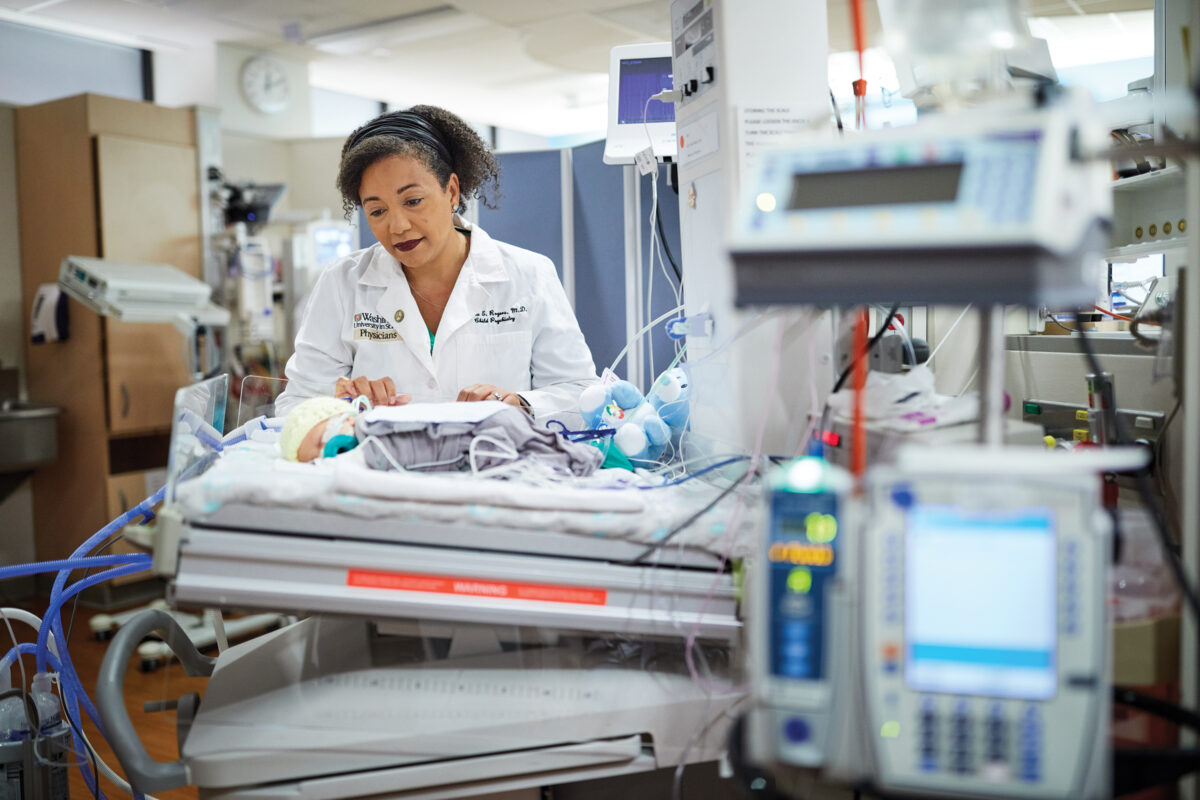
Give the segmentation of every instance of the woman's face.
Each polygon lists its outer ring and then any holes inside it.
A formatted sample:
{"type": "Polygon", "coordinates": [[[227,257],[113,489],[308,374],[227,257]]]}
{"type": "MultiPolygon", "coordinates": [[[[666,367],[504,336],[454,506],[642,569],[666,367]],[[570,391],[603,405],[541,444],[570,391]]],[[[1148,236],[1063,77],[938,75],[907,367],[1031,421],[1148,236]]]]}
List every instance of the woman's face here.
{"type": "Polygon", "coordinates": [[[418,268],[436,262],[455,247],[452,213],[459,203],[459,185],[457,175],[452,173],[444,190],[438,183],[436,176],[416,157],[396,155],[376,161],[364,171],[359,191],[360,200],[372,232],[380,243],[407,268],[418,268]]]}

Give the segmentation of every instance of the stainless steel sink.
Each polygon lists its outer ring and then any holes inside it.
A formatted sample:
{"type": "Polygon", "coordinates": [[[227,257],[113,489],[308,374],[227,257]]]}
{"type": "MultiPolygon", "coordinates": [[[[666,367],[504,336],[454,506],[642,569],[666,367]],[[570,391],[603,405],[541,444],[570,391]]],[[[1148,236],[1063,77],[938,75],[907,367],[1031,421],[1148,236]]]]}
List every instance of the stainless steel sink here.
{"type": "Polygon", "coordinates": [[[26,472],[54,461],[57,457],[57,418],[63,409],[54,406],[6,400],[0,403],[0,473],[26,472]]]}

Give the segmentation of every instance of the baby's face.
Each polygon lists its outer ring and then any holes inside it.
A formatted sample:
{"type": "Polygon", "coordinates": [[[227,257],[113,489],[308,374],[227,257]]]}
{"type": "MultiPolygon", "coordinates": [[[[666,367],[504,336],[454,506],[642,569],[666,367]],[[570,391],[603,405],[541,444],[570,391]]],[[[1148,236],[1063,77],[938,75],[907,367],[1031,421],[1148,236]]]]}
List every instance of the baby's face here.
{"type": "Polygon", "coordinates": [[[297,452],[297,460],[301,462],[310,462],[320,457],[323,453],[325,443],[334,436],[341,434],[353,435],[354,427],[354,417],[350,415],[340,415],[341,422],[330,427],[330,421],[339,418],[331,416],[321,421],[312,427],[301,442],[297,452]]]}

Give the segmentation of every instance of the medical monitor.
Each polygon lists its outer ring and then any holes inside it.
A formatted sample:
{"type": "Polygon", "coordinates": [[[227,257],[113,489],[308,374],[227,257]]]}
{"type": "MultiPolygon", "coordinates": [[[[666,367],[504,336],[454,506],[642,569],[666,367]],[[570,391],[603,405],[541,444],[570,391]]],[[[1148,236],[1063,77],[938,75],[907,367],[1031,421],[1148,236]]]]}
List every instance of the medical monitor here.
{"type": "Polygon", "coordinates": [[[310,224],[308,231],[314,258],[313,263],[318,269],[326,266],[358,249],[355,229],[346,222],[324,221],[310,224]]]}
{"type": "Polygon", "coordinates": [[[657,158],[674,158],[677,150],[675,131],[674,104],[648,99],[660,91],[674,89],[672,58],[669,42],[614,47],[610,55],[608,123],[604,162],[611,165],[632,164],[637,153],[652,145],[657,158]]]}
{"type": "Polygon", "coordinates": [[[1057,546],[1053,513],[1049,509],[1032,507],[988,511],[968,510],[948,505],[915,505],[907,514],[905,633],[907,686],[914,691],[1034,700],[1049,700],[1057,690],[1057,546]]]}

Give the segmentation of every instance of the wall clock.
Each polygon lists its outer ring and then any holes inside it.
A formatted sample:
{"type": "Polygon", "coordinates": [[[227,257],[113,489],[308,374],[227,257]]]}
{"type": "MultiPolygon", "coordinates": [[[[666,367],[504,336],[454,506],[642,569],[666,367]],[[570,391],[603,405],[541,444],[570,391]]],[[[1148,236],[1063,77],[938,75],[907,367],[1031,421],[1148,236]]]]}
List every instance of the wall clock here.
{"type": "Polygon", "coordinates": [[[263,113],[270,114],[281,112],[287,108],[291,99],[291,86],[285,66],[278,60],[269,56],[261,55],[247,59],[241,67],[240,78],[241,89],[246,100],[251,107],[263,113]]]}

